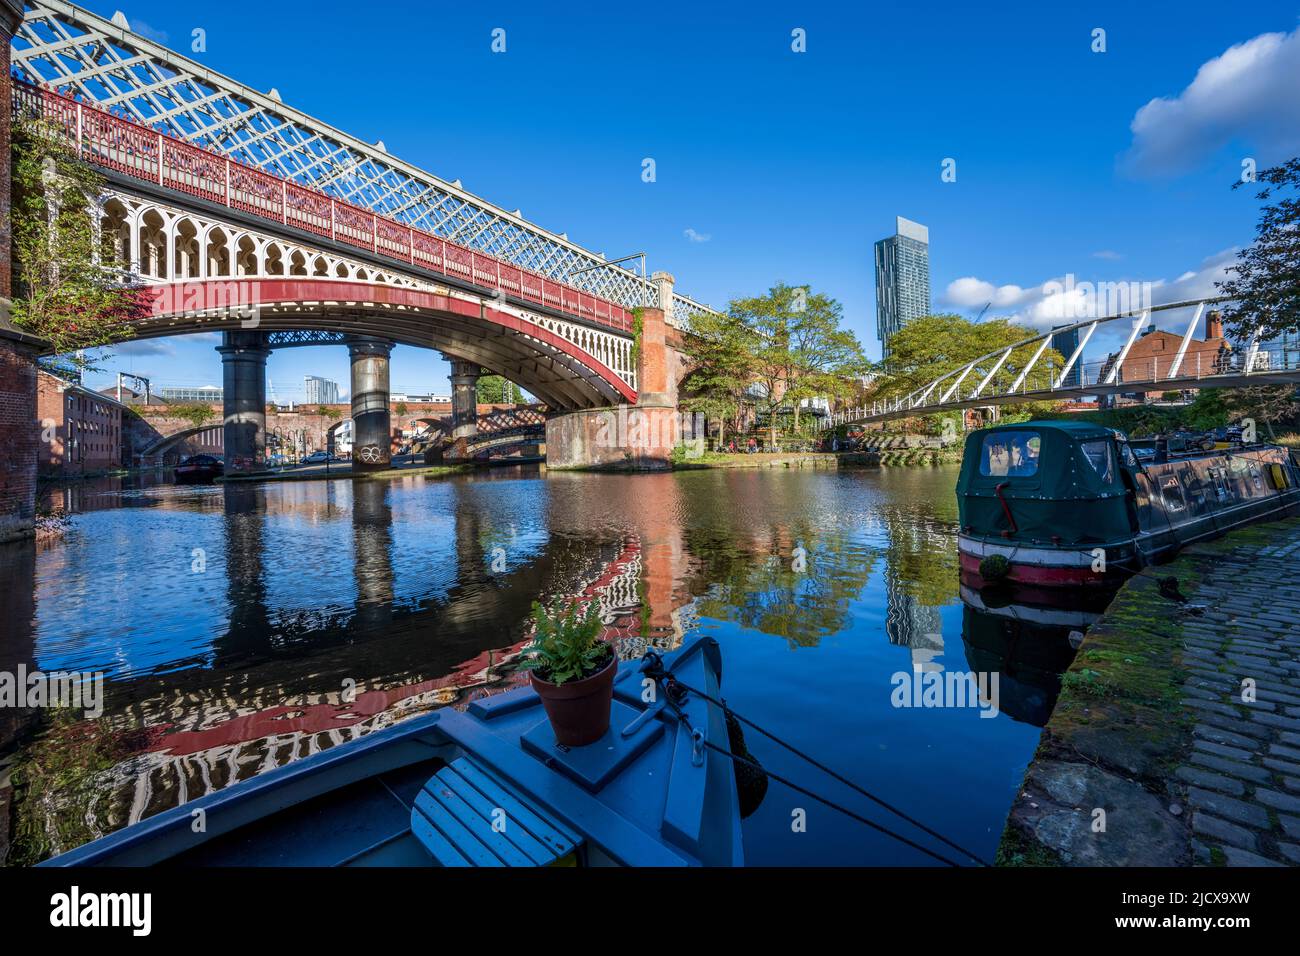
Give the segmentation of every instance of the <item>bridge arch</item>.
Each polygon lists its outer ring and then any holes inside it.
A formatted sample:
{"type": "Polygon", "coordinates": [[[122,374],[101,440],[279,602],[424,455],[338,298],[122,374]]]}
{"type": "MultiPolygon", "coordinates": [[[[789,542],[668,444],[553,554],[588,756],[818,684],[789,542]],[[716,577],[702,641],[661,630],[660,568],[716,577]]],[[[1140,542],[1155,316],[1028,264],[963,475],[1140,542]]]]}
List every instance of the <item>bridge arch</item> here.
{"type": "Polygon", "coordinates": [[[255,327],[263,331],[311,329],[377,337],[417,347],[431,348],[474,363],[519,384],[552,408],[570,410],[636,401],[630,338],[502,305],[489,305],[477,296],[382,282],[296,276],[274,277],[169,281],[148,286],[155,293],[150,314],[134,323],[137,337],[148,338],[255,327]],[[250,307],[257,310],[254,327],[247,324],[250,307]]]}
{"type": "Polygon", "coordinates": [[[144,447],[139,453],[140,457],[147,458],[159,457],[165,460],[169,453],[175,450],[176,446],[211,432],[210,441],[201,442],[209,453],[219,454],[223,443],[223,425],[219,418],[214,422],[208,422],[202,425],[188,428],[162,436],[144,447]]]}

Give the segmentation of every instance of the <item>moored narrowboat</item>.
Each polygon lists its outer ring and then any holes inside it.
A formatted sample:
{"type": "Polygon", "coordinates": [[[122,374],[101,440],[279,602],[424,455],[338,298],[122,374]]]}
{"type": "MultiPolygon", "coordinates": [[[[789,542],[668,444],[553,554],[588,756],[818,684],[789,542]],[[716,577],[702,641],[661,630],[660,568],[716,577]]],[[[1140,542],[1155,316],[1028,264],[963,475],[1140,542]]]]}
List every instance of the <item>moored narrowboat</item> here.
{"type": "Polygon", "coordinates": [[[973,587],[1004,583],[1030,587],[1107,586],[1141,567],[1167,559],[1185,544],[1208,539],[1248,524],[1300,513],[1300,466],[1286,447],[1261,443],[1171,451],[1161,442],[1150,456],[1137,456],[1124,434],[1098,425],[1071,421],[1032,421],[977,430],[968,435],[958,484],[960,565],[963,582],[973,587]]]}

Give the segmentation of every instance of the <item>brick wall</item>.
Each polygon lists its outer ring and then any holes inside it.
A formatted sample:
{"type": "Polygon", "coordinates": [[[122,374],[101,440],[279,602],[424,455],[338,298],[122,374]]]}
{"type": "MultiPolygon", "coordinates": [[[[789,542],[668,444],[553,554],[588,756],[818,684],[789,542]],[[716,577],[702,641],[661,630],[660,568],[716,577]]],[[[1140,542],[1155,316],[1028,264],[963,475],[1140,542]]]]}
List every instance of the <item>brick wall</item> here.
{"type": "Polygon", "coordinates": [[[82,388],[74,387],[48,372],[38,370],[36,426],[38,436],[37,457],[38,474],[53,476],[73,476],[99,473],[121,468],[122,430],[121,407],[103,396],[82,388]]]}
{"type": "Polygon", "coordinates": [[[36,375],[33,351],[9,333],[9,300],[12,283],[10,217],[10,43],[13,31],[22,14],[22,5],[11,0],[0,1],[0,96],[4,99],[0,112],[0,282],[0,543],[32,535],[35,501],[37,433],[33,427],[36,411],[36,375]]]}

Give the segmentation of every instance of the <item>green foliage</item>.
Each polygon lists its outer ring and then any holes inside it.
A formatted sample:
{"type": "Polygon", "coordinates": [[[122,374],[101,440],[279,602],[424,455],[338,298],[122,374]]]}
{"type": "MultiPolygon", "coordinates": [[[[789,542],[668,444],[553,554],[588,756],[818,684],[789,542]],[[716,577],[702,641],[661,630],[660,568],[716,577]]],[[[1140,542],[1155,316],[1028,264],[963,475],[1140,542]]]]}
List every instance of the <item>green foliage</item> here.
{"type": "Polygon", "coordinates": [[[478,379],[476,387],[476,401],[483,404],[521,404],[523,400],[523,393],[519,386],[499,375],[484,375],[478,379]]]}
{"type": "Polygon", "coordinates": [[[537,669],[540,678],[557,685],[592,675],[606,663],[613,648],[599,638],[603,628],[596,601],[588,602],[585,612],[580,615],[577,603],[570,603],[566,609],[559,603],[549,612],[535,601],[531,607],[535,630],[532,642],[523,649],[522,669],[537,669]]]}
{"type": "MultiPolygon", "coordinates": [[[[982,356],[994,353],[984,364],[971,372],[961,386],[974,388],[1002,357],[998,351],[1032,336],[1034,331],[1015,325],[1003,317],[976,323],[950,313],[917,318],[903,326],[890,340],[891,356],[873,395],[877,399],[899,398],[926,387],[938,377],[955,371],[982,356]]],[[[1031,343],[1013,351],[990,382],[989,389],[1008,388],[1037,351],[1040,343],[1031,343]]],[[[1027,377],[1023,387],[1030,391],[1049,388],[1053,371],[1064,366],[1064,358],[1060,352],[1049,348],[1037,361],[1027,377]]],[[[1005,413],[1032,416],[1055,409],[1054,402],[1027,402],[1003,407],[1005,413]]],[[[948,386],[940,385],[931,399],[936,400],[948,386]]]]}
{"type": "Polygon", "coordinates": [[[169,417],[179,418],[198,428],[217,417],[211,406],[201,403],[182,403],[166,406],[165,414],[169,417]]]}
{"type": "Polygon", "coordinates": [[[757,367],[751,330],[737,318],[728,314],[697,313],[691,316],[684,343],[690,369],[681,384],[682,404],[687,410],[701,413],[722,423],[721,440],[725,441],[728,425],[734,431],[739,430],[745,392],[754,378],[757,367]]]}
{"type": "Polygon", "coordinates": [[[331,420],[337,420],[341,418],[341,412],[334,408],[321,405],[316,409],[316,414],[320,416],[325,417],[331,420]]]}
{"type": "MultiPolygon", "coordinates": [[[[1262,206],[1255,242],[1238,253],[1238,262],[1227,269],[1230,278],[1216,283],[1221,292],[1236,299],[1224,309],[1225,321],[1233,337],[1244,340],[1258,329],[1263,340],[1300,331],[1300,196],[1293,195],[1262,206]]],[[[1300,156],[1260,172],[1257,177],[1261,186],[1256,197],[1263,202],[1285,188],[1300,192],[1300,156]]],[[[1239,180],[1233,188],[1243,185],[1239,180]]]]}
{"type": "Polygon", "coordinates": [[[12,232],[16,295],[11,306],[14,325],[48,342],[54,354],[67,356],[74,365],[89,370],[89,362],[77,354],[80,350],[101,348],[131,336],[131,320],[147,311],[147,298],[141,291],[124,287],[114,270],[100,266],[96,247],[95,201],[104,189],[104,181],[76,156],[59,125],[40,119],[24,118],[14,123],[12,141],[12,232]]]}
{"type": "MultiPolygon", "coordinates": [[[[633,341],[630,353],[630,365],[634,370],[638,368],[643,332],[643,310],[640,306],[632,310],[633,320],[633,325],[632,329],[633,341]]],[[[665,315],[668,314],[671,304],[664,309],[665,315]]]]}
{"type": "Polygon", "coordinates": [[[394,409],[395,413],[399,416],[405,416],[408,412],[408,408],[407,403],[403,401],[404,402],[398,402],[394,409]]]}
{"type": "Polygon", "coordinates": [[[764,387],[766,397],[762,403],[771,415],[774,429],[776,411],[785,404],[792,404],[795,410],[794,423],[797,429],[799,421],[798,403],[803,399],[820,396],[845,397],[853,392],[852,378],[866,372],[870,365],[853,333],[842,328],[842,307],[839,302],[806,286],[791,287],[779,282],[764,296],[733,300],[728,311],[750,330],[758,380],[764,387]]]}

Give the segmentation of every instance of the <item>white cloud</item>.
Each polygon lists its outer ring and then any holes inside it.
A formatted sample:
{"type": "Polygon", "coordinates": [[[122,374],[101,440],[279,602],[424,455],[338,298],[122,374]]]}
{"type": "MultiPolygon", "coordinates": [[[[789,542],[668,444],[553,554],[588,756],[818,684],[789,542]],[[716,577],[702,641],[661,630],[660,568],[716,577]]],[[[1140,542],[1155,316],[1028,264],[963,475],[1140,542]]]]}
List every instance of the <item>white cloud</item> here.
{"type": "Polygon", "coordinates": [[[694,228],[688,228],[684,230],[683,234],[690,242],[697,243],[702,243],[710,241],[712,235],[697,232],[694,228]]]}
{"type": "Polygon", "coordinates": [[[131,30],[143,37],[161,45],[167,44],[169,36],[166,31],[153,28],[148,24],[140,20],[136,20],[131,23],[131,30]]]}
{"type": "Polygon", "coordinates": [[[1300,28],[1290,34],[1266,33],[1234,46],[1202,65],[1191,83],[1177,96],[1155,98],[1139,109],[1130,124],[1134,140],[1122,163],[1132,173],[1142,176],[1174,175],[1193,168],[1230,143],[1249,151],[1241,159],[1254,158],[1261,167],[1300,153],[1300,28]]]}
{"type": "Polygon", "coordinates": [[[1111,261],[1117,261],[1123,258],[1121,254],[1113,250],[1106,249],[1095,252],[1091,255],[1095,258],[1111,261]]]}
{"type": "Polygon", "coordinates": [[[1210,297],[1216,294],[1215,281],[1225,278],[1225,269],[1237,259],[1237,248],[1228,248],[1204,259],[1196,268],[1185,271],[1172,280],[1162,278],[1111,280],[1078,273],[1051,279],[1029,287],[996,284],[974,277],[960,278],[949,284],[942,298],[951,306],[971,310],[982,308],[989,301],[1002,310],[999,314],[1025,326],[1043,329],[1066,322],[1115,314],[1131,309],[1210,297]]]}
{"type": "Polygon", "coordinates": [[[953,281],[948,285],[943,298],[948,304],[962,308],[980,308],[989,303],[1000,308],[1015,307],[1032,298],[1034,289],[1027,290],[1017,285],[1008,285],[996,286],[992,283],[973,277],[964,277],[953,281]]]}

